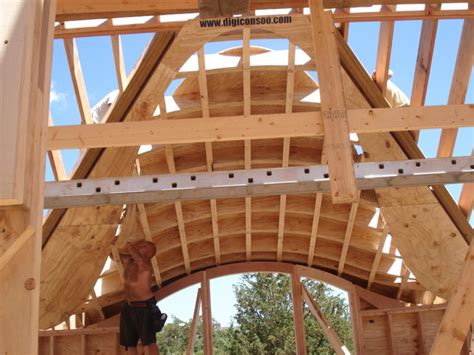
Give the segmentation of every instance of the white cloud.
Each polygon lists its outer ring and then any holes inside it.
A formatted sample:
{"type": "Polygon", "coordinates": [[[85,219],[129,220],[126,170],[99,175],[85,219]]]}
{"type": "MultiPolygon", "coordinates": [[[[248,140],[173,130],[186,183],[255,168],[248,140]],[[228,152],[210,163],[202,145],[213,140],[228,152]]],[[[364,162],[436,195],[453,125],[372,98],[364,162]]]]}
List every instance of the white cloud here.
{"type": "Polygon", "coordinates": [[[65,101],[66,94],[55,90],[54,87],[54,82],[51,83],[50,94],[50,104],[55,103],[64,103],[65,101]]]}

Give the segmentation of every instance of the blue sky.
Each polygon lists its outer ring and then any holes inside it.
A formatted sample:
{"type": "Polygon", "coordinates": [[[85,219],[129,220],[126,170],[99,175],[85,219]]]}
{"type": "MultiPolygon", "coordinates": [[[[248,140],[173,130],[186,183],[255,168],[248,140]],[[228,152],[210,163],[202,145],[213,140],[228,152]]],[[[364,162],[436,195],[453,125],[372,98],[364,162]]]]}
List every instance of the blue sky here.
{"type": "MultiPolygon", "coordinates": [[[[77,43],[90,104],[92,106],[108,93],[118,87],[115,71],[110,38],[106,37],[78,38],[77,43]]],[[[462,20],[444,20],[439,22],[434,54],[426,101],[426,105],[441,105],[447,103],[462,26],[462,20]]],[[[421,21],[396,21],[392,51],[391,69],[394,73],[393,80],[410,98],[421,26],[421,21]]],[[[52,90],[51,112],[55,125],[80,124],[80,118],[65,55],[62,40],[55,40],[53,55],[52,90]]],[[[369,73],[375,68],[375,64],[378,41],[379,23],[354,23],[350,24],[349,43],[369,73]]],[[[211,281],[211,293],[213,317],[224,325],[228,325],[234,312],[233,307],[235,301],[231,286],[238,281],[239,276],[232,276],[211,281]]],[[[197,287],[191,287],[160,303],[162,310],[183,320],[188,320],[192,315],[197,287]]],[[[152,34],[121,35],[127,74],[132,69],[136,61],[151,38],[152,34]]],[[[474,127],[459,129],[454,155],[471,155],[474,139],[474,127]]],[[[419,145],[427,157],[435,157],[440,134],[440,130],[422,130],[419,145]]],[[[287,41],[283,40],[262,41],[257,39],[250,44],[275,49],[287,49],[287,41]]],[[[215,53],[223,49],[241,45],[240,41],[206,44],[205,53],[215,53]]],[[[66,168],[69,173],[79,157],[78,150],[63,151],[66,168]]],[[[465,103],[474,103],[474,71],[473,70],[465,103]]],[[[448,189],[456,201],[459,197],[461,185],[449,185],[448,189]]],[[[51,170],[47,162],[46,179],[53,180],[51,170]]],[[[172,92],[172,86],[167,92],[172,92]]]]}

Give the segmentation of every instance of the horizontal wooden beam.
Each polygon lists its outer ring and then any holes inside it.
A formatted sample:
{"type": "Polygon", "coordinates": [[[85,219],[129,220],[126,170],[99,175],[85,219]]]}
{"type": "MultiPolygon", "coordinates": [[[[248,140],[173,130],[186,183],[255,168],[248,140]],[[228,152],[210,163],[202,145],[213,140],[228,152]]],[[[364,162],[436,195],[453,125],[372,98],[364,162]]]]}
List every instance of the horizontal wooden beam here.
{"type": "MultiPolygon", "coordinates": [[[[317,166],[282,168],[243,170],[188,174],[176,174],[92,179],[61,182],[47,182],[45,192],[45,208],[64,208],[112,204],[151,203],[161,201],[170,201],[223,198],[298,193],[330,192],[328,168],[326,164],[317,166]]],[[[357,186],[360,190],[388,187],[474,182],[474,156],[452,158],[358,163],[354,165],[357,186]]]]}
{"type": "MultiPolygon", "coordinates": [[[[104,18],[123,17],[190,12],[198,12],[198,0],[161,0],[121,1],[120,6],[117,6],[117,0],[58,0],[56,10],[56,20],[59,21],[84,19],[95,18],[104,18]]],[[[250,0],[250,10],[288,8],[301,8],[309,6],[306,0],[285,0],[279,1],[257,0],[250,0]]],[[[370,0],[324,0],[324,8],[343,8],[363,6],[371,6],[375,2],[370,0]]],[[[376,4],[415,4],[424,3],[428,4],[451,3],[459,2],[459,0],[378,0],[376,4]]]]}
{"type": "MultiPolygon", "coordinates": [[[[55,30],[55,38],[83,37],[124,34],[131,34],[153,32],[178,32],[184,25],[187,21],[160,22],[154,18],[143,23],[121,24],[114,24],[107,21],[97,25],[86,24],[82,27],[75,26],[70,28],[58,25],[55,30]]],[[[423,10],[415,11],[370,12],[357,12],[353,13],[347,12],[336,12],[334,15],[334,21],[338,23],[363,22],[396,21],[463,19],[474,18],[474,10],[438,10],[427,11],[423,10]]],[[[230,40],[225,36],[221,36],[216,40],[230,40]]],[[[272,37],[271,33],[264,33],[265,38],[272,37]]],[[[241,35],[235,35],[235,38],[241,38],[241,35]]],[[[258,37],[257,33],[253,38],[258,37]]]]}
{"type": "MultiPolygon", "coordinates": [[[[167,120],[139,121],[88,125],[56,126],[48,128],[47,150],[132,146],[147,144],[179,144],[201,142],[213,142],[252,139],[265,139],[291,137],[321,136],[324,134],[322,117],[320,112],[304,112],[298,113],[252,115],[248,117],[240,116],[230,116],[213,119],[206,118],[167,120]]],[[[441,106],[411,107],[391,109],[385,108],[348,110],[348,118],[349,130],[356,133],[368,133],[392,131],[403,131],[436,128],[448,128],[474,126],[474,105],[449,105],[441,106]]]]}

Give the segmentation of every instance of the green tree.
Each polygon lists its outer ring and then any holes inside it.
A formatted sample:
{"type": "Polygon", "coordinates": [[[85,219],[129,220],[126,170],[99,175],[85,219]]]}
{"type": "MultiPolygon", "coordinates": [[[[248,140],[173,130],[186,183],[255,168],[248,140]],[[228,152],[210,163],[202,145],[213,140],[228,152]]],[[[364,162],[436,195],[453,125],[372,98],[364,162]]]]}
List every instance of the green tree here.
{"type": "MultiPolygon", "coordinates": [[[[243,275],[240,283],[234,287],[237,301],[237,312],[235,319],[238,325],[238,329],[227,334],[232,337],[228,344],[240,343],[239,348],[245,347],[245,351],[233,352],[230,353],[255,354],[295,354],[295,346],[293,322],[293,310],[290,290],[291,290],[290,276],[282,274],[254,273],[243,275]]],[[[334,328],[345,345],[352,351],[352,338],[348,307],[343,298],[326,285],[312,280],[305,280],[304,284],[318,304],[320,308],[334,328]]],[[[305,307],[304,313],[305,329],[309,354],[333,354],[334,352],[321,329],[307,307],[305,307]]]]}

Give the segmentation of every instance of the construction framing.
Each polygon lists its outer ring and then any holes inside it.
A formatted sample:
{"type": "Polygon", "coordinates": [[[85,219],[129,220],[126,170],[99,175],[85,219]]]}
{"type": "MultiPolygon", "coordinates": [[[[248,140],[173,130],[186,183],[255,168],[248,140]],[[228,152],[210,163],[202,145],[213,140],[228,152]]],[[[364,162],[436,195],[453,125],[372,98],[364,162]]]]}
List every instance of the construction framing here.
{"type": "Polygon", "coordinates": [[[1,0],[1,105],[0,242],[0,352],[16,354],[106,351],[119,353],[115,313],[123,300],[123,267],[118,261],[102,272],[105,260],[128,240],[146,239],[156,244],[158,252],[152,263],[158,299],[194,283],[200,283],[188,345],[190,354],[201,308],[205,354],[212,354],[211,293],[209,279],[240,272],[283,272],[291,275],[297,354],[306,354],[302,306],[306,303],[338,355],[344,353],[344,346],[300,281],[302,277],[314,278],[345,290],[349,295],[355,345],[357,354],[412,352],[440,354],[465,352],[474,315],[472,226],[468,223],[473,207],[474,159],[453,156],[458,128],[474,126],[473,104],[466,101],[474,58],[474,6],[470,2],[453,9],[447,5],[458,1],[425,1],[421,9],[403,11],[400,6],[417,4],[411,0],[380,0],[378,10],[353,11],[355,7],[374,4],[366,0],[295,0],[281,1],[251,0],[248,25],[206,27],[198,19],[169,21],[169,16],[184,15],[193,18],[199,11],[198,0],[130,1],[118,6],[114,0],[1,0]],[[110,36],[119,96],[100,123],[94,124],[76,37],[110,36]],[[386,98],[395,21],[422,20],[410,107],[392,108],[386,98]],[[447,105],[424,107],[439,20],[464,20],[447,105]],[[48,109],[54,38],[62,40],[82,124],[56,127],[48,109]],[[346,42],[351,22],[381,22],[373,81],[346,42]],[[158,32],[134,69],[127,77],[120,34],[158,32]],[[288,49],[279,65],[255,64],[256,55],[278,55],[252,46],[252,39],[288,39],[288,49]],[[426,159],[417,144],[420,129],[442,129],[436,159],[426,159]],[[287,9],[291,22],[256,25],[260,10],[287,9]],[[203,47],[209,42],[240,40],[243,46],[209,56],[203,47]],[[81,159],[72,173],[65,172],[62,151],[66,149],[82,149],[81,159]],[[451,183],[463,184],[458,202],[454,201],[443,185],[451,183]],[[237,65],[226,67],[209,65],[227,55],[239,57],[237,65]],[[46,156],[56,181],[44,184],[46,156]],[[164,94],[174,79],[184,79],[170,98],[164,94]],[[81,329],[40,331],[65,322],[81,329]],[[401,342],[399,329],[411,329],[408,340],[401,342]],[[320,101],[302,99],[319,90],[320,101]],[[318,71],[318,80],[311,79],[307,71],[318,71]],[[120,17],[132,17],[131,23],[120,24],[120,17]],[[433,305],[434,295],[447,303],[433,305]],[[148,152],[138,151],[143,144],[152,146],[148,152]],[[309,58],[304,64],[299,59],[303,51],[309,58]],[[43,219],[43,207],[52,209],[43,219]],[[398,264],[397,274],[388,272],[398,264]]]}

